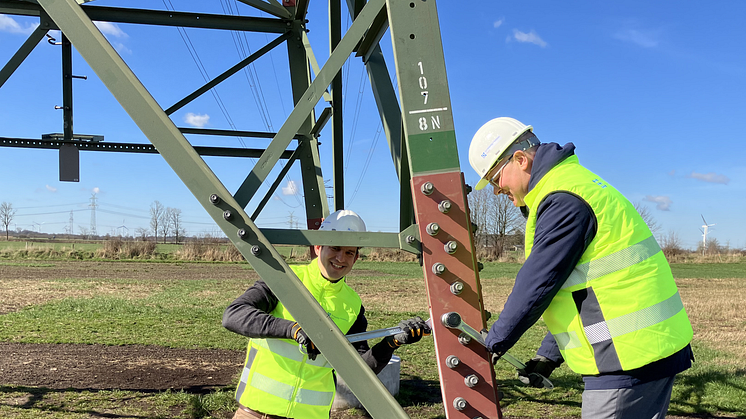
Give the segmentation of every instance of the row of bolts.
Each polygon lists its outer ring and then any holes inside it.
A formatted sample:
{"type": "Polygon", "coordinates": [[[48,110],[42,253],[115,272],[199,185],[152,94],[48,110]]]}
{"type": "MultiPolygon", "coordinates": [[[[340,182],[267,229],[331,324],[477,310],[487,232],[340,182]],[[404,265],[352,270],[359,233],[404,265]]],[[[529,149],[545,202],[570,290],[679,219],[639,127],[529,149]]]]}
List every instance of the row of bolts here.
{"type": "MultiPolygon", "coordinates": [[[[479,382],[479,377],[475,374],[471,374],[464,377],[464,382],[467,387],[472,388],[476,386],[479,382]]],[[[461,362],[457,356],[453,355],[449,355],[445,361],[446,366],[452,369],[457,368],[461,362]]],[[[465,410],[468,405],[467,401],[462,397],[456,397],[453,402],[454,408],[459,411],[465,410]]],[[[450,285],[450,292],[455,295],[461,294],[464,289],[464,284],[460,281],[456,281],[450,285]]],[[[450,240],[444,244],[444,249],[446,253],[451,255],[456,252],[458,245],[456,241],[450,240]]],[[[431,266],[432,273],[439,276],[446,272],[446,267],[443,263],[437,262],[431,266]]],[[[426,226],[425,231],[431,236],[435,236],[440,232],[440,227],[437,223],[433,222],[426,226]]],[[[450,200],[443,200],[437,205],[440,212],[445,214],[450,211],[452,204],[450,200]]],[[[425,195],[431,195],[434,191],[434,185],[430,182],[424,182],[421,187],[421,192],[425,195]]],[[[467,345],[472,341],[470,337],[462,333],[458,338],[461,345],[467,345]]],[[[413,237],[409,236],[407,241],[410,242],[410,238],[414,241],[413,237]]],[[[482,419],[480,416],[473,419],[482,419]]],[[[480,270],[482,266],[479,266],[480,270]]]]}

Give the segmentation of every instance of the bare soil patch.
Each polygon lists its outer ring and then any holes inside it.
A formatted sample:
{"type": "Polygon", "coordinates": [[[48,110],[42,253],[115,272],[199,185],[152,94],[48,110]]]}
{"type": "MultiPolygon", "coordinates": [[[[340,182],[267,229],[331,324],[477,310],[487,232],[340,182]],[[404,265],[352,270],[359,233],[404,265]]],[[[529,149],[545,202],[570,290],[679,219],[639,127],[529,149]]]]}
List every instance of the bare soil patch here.
{"type": "Polygon", "coordinates": [[[170,389],[188,391],[194,393],[203,393],[215,388],[231,384],[233,377],[239,372],[244,360],[245,352],[214,349],[174,349],[156,346],[120,346],[57,344],[24,344],[0,343],[0,374],[3,384],[58,389],[84,389],[89,390],[116,389],[148,392],[170,389]]]}

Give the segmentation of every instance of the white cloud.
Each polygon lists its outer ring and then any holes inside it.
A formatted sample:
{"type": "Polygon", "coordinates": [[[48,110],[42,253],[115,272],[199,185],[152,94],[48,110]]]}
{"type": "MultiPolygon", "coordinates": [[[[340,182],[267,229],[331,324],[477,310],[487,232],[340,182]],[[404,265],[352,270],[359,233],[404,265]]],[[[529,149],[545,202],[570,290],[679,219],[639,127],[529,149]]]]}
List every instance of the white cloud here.
{"type": "Polygon", "coordinates": [[[727,176],[718,174],[711,172],[706,174],[698,173],[693,171],[688,177],[695,179],[701,180],[705,182],[711,183],[728,184],[730,180],[727,176]]]}
{"type": "Polygon", "coordinates": [[[503,24],[504,20],[503,18],[499,18],[501,19],[497,20],[493,23],[493,27],[496,28],[498,28],[503,24]]]}
{"type": "Polygon", "coordinates": [[[203,127],[207,125],[209,121],[210,117],[209,115],[205,114],[204,115],[196,114],[190,112],[184,117],[184,121],[188,124],[195,127],[203,127]]]}
{"type": "Polygon", "coordinates": [[[24,34],[26,35],[31,34],[38,25],[38,23],[22,25],[12,18],[4,14],[0,14],[0,32],[6,32],[18,34],[24,34]]]}
{"type": "Polygon", "coordinates": [[[617,32],[612,36],[619,40],[633,43],[644,48],[653,48],[658,46],[660,42],[659,38],[660,36],[660,30],[648,30],[628,29],[624,29],[617,32]]]}
{"type": "Polygon", "coordinates": [[[56,192],[57,192],[57,188],[55,188],[47,184],[46,187],[47,190],[53,193],[56,192]]]}
{"type": "Polygon", "coordinates": [[[109,22],[100,21],[93,22],[103,34],[112,36],[118,38],[127,38],[130,36],[122,30],[117,24],[109,22]]]}
{"type": "Polygon", "coordinates": [[[295,181],[291,180],[289,180],[286,186],[282,187],[282,194],[285,195],[298,195],[300,191],[295,181]]]}
{"type": "Polygon", "coordinates": [[[669,211],[672,203],[671,199],[667,196],[655,196],[647,195],[644,199],[644,201],[655,203],[657,204],[656,207],[658,210],[665,211],[669,211]]]}
{"type": "Polygon", "coordinates": [[[531,43],[539,46],[543,48],[549,45],[532,29],[531,32],[527,33],[514,29],[513,32],[513,38],[517,41],[523,43],[531,43]]]}

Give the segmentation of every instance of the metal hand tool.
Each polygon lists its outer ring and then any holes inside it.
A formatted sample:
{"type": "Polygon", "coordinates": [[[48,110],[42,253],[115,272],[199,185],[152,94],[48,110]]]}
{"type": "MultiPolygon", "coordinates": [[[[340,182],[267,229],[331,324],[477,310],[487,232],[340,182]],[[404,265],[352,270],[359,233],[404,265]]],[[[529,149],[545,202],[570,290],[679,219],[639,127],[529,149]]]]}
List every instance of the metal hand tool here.
{"type": "MultiPolygon", "coordinates": [[[[388,328],[380,329],[354,334],[348,335],[346,336],[349,342],[351,343],[379,338],[388,336],[392,336],[403,332],[403,330],[397,326],[388,328]]],[[[428,327],[432,328],[432,324],[430,318],[426,322],[428,327]]],[[[429,333],[424,335],[429,336],[429,333]]]]}
{"type": "MultiPolygon", "coordinates": [[[[470,338],[475,340],[483,346],[487,347],[483,335],[467,324],[463,322],[461,316],[455,312],[450,312],[442,315],[441,320],[442,324],[447,328],[460,330],[463,333],[470,338]]],[[[526,365],[508,353],[504,353],[501,358],[516,368],[519,373],[533,377],[540,377],[544,387],[549,389],[553,389],[553,385],[549,379],[537,373],[526,374],[526,365]]],[[[527,384],[531,381],[528,379],[518,379],[525,384],[527,384]]]]}

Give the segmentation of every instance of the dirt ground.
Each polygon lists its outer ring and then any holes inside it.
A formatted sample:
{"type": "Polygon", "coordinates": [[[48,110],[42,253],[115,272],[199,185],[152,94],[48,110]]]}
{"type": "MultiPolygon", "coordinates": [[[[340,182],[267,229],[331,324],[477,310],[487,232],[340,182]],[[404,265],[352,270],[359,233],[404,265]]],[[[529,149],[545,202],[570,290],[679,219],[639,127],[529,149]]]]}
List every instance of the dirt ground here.
{"type": "Polygon", "coordinates": [[[18,344],[0,343],[0,373],[4,385],[41,386],[52,389],[82,389],[89,390],[118,389],[148,392],[170,389],[188,391],[192,393],[204,393],[213,388],[228,385],[241,368],[245,355],[244,351],[235,351],[211,349],[173,349],[156,346],[118,346],[59,344],[18,344]]]}

